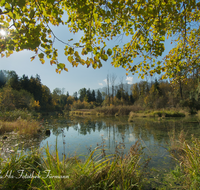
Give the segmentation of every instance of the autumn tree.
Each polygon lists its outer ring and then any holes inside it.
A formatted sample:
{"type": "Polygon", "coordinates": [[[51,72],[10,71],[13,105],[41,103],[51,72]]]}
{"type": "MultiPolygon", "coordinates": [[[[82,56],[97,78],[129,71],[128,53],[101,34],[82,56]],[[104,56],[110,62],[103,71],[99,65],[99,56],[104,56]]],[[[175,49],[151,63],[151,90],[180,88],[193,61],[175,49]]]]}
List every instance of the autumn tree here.
{"type": "Polygon", "coordinates": [[[138,83],[134,83],[136,84],[133,84],[131,88],[132,90],[132,96],[134,100],[135,101],[139,99],[140,94],[139,87],[138,83]]]}
{"type": "Polygon", "coordinates": [[[112,74],[110,78],[111,84],[112,96],[111,94],[112,100],[113,103],[113,99],[115,95],[115,81],[117,77],[115,74],[112,74]]]}
{"type": "Polygon", "coordinates": [[[15,109],[15,100],[14,95],[12,91],[12,88],[9,86],[5,86],[2,90],[1,88],[0,95],[0,110],[3,111],[11,110],[15,109]]]}
{"type": "Polygon", "coordinates": [[[40,102],[42,109],[48,110],[52,110],[53,109],[52,104],[53,106],[52,102],[52,98],[50,89],[45,85],[42,85],[42,93],[41,104],[40,102]]]}
{"type": "Polygon", "coordinates": [[[200,4],[199,0],[142,0],[138,1],[128,0],[112,0],[108,1],[96,0],[81,1],[61,0],[14,0],[10,1],[0,0],[0,21],[1,29],[5,31],[7,35],[0,35],[0,50],[1,56],[8,56],[15,51],[30,50],[33,52],[32,60],[37,56],[43,64],[45,61],[45,57],[50,60],[50,64],[56,64],[57,67],[56,72],[60,72],[64,70],[68,71],[65,63],[60,63],[58,59],[58,50],[54,42],[59,41],[65,45],[64,52],[69,62],[74,66],[82,65],[91,66],[95,69],[102,67],[102,63],[107,60],[110,55],[112,59],[111,64],[117,67],[121,66],[133,74],[138,73],[141,78],[148,74],[153,75],[157,73],[165,72],[164,78],[172,77],[181,70],[186,71],[179,77],[183,79],[188,72],[192,72],[193,68],[199,68],[200,50],[199,52],[200,24],[200,4]],[[74,39],[60,39],[53,31],[53,26],[65,25],[74,34],[81,32],[84,35],[77,41],[74,39]],[[163,54],[165,48],[165,38],[172,39],[173,46],[170,52],[162,60],[158,58],[163,54]],[[123,44],[118,42],[113,46],[108,46],[108,41],[123,37],[127,35],[127,41],[123,44]],[[140,63],[133,61],[139,57],[143,58],[140,63]],[[86,54],[86,59],[82,58],[86,54]]]}
{"type": "Polygon", "coordinates": [[[110,104],[110,90],[109,92],[110,89],[110,85],[109,87],[110,82],[110,78],[108,73],[107,75],[107,92],[108,104],[110,104]]]}
{"type": "MultiPolygon", "coordinates": [[[[67,99],[66,104],[69,108],[70,106],[71,105],[72,105],[75,100],[76,99],[72,96],[68,96],[67,99]]],[[[65,107],[66,107],[66,106],[65,105],[65,107]]]]}

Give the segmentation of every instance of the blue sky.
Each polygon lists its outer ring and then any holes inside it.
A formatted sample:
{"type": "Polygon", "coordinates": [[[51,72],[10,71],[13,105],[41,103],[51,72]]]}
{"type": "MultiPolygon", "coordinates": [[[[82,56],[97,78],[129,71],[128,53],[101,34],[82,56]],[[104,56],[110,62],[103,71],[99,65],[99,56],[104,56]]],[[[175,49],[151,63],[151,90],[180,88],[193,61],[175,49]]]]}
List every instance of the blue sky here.
{"type": "MultiPolygon", "coordinates": [[[[58,49],[58,58],[60,63],[65,63],[69,71],[63,71],[59,74],[55,72],[56,64],[51,66],[48,59],[46,59],[44,64],[41,64],[37,56],[31,63],[30,57],[35,56],[34,52],[28,51],[16,52],[9,57],[8,58],[4,57],[0,59],[1,65],[0,70],[14,70],[20,77],[24,74],[30,77],[39,74],[41,79],[42,84],[46,85],[50,88],[51,92],[56,88],[65,88],[65,92],[69,92],[70,95],[82,88],[98,89],[106,85],[106,80],[107,74],[115,74],[117,77],[115,84],[119,84],[123,76],[124,83],[128,82],[129,84],[138,82],[142,79],[138,79],[138,75],[132,75],[131,73],[126,77],[126,70],[120,67],[116,68],[110,64],[111,60],[110,58],[105,62],[103,62],[103,67],[95,70],[91,67],[87,68],[88,67],[80,65],[73,68],[64,54],[64,45],[59,42],[55,42],[55,46],[54,47],[58,49]]],[[[77,34],[71,34],[68,30],[67,26],[61,26],[57,27],[51,27],[56,36],[67,43],[69,39],[74,38],[75,40],[72,44],[78,41],[81,36],[81,33],[77,34]]],[[[170,43],[166,42],[166,54],[170,49],[170,43]]],[[[108,45],[119,43],[119,42],[115,40],[108,45]]],[[[123,43],[125,43],[127,39],[123,39],[123,43]]],[[[147,81],[151,80],[149,77],[147,81]]],[[[155,79],[155,77],[152,78],[155,79]]]]}

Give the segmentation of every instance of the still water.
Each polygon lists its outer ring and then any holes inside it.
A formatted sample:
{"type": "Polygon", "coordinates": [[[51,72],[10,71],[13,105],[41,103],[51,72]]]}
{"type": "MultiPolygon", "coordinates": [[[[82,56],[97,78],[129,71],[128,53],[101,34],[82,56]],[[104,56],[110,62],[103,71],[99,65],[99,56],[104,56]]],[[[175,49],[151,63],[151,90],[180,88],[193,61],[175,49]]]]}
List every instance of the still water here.
{"type": "Polygon", "coordinates": [[[106,153],[115,153],[116,147],[119,143],[123,143],[125,146],[124,152],[127,153],[132,145],[139,141],[144,148],[145,157],[150,157],[149,168],[153,168],[165,171],[174,167],[174,161],[170,156],[167,150],[169,148],[170,140],[170,134],[174,129],[177,136],[183,129],[187,136],[188,141],[191,137],[191,134],[199,138],[200,132],[200,127],[199,123],[189,123],[187,118],[158,120],[157,118],[153,119],[141,118],[135,118],[134,122],[129,123],[127,115],[123,117],[108,117],[100,118],[102,117],[78,118],[67,117],[52,119],[54,118],[46,118],[43,127],[50,129],[51,133],[49,137],[39,133],[38,136],[32,139],[23,136],[17,137],[17,135],[11,133],[6,140],[1,140],[0,144],[2,145],[0,154],[6,157],[10,153],[6,153],[18,146],[18,152],[25,150],[26,152],[32,148],[40,148],[47,147],[47,142],[51,153],[55,153],[56,138],[57,140],[57,146],[60,160],[61,159],[62,161],[63,155],[70,156],[78,155],[82,160],[84,157],[80,155],[89,155],[89,150],[93,150],[97,146],[105,145],[106,153]]]}
{"type": "Polygon", "coordinates": [[[150,168],[162,168],[162,170],[171,169],[174,165],[174,160],[170,156],[167,150],[169,146],[170,142],[170,134],[174,129],[176,134],[180,134],[182,129],[187,135],[187,139],[191,139],[191,134],[195,134],[195,137],[199,137],[200,131],[200,127],[199,123],[194,123],[186,122],[185,119],[166,119],[158,122],[158,119],[154,119],[136,118],[134,122],[130,123],[128,121],[128,117],[108,117],[104,118],[73,118],[73,120],[69,118],[65,119],[49,120],[48,126],[51,131],[51,135],[40,142],[40,147],[47,147],[47,142],[50,148],[50,152],[55,152],[55,148],[56,140],[57,138],[57,144],[59,156],[62,160],[63,154],[68,156],[79,155],[88,155],[89,151],[100,145],[105,144],[107,153],[114,153],[117,145],[122,142],[125,146],[124,152],[127,153],[132,145],[138,140],[144,148],[144,150],[146,157],[151,157],[151,160],[149,164],[150,168]]]}

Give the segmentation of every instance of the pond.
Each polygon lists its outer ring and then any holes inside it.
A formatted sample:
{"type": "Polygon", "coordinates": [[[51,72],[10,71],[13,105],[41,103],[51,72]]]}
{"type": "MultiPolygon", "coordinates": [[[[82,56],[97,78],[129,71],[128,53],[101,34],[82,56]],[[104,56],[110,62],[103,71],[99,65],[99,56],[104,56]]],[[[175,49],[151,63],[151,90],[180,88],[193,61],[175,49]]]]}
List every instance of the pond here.
{"type": "Polygon", "coordinates": [[[64,154],[68,156],[79,155],[88,155],[89,151],[100,145],[105,144],[107,153],[114,153],[116,147],[119,143],[123,143],[125,146],[124,152],[127,153],[132,145],[134,145],[138,140],[144,148],[145,146],[144,151],[147,157],[151,157],[151,160],[149,164],[150,168],[158,168],[164,170],[168,169],[168,170],[174,166],[174,160],[170,156],[166,148],[169,146],[170,140],[170,134],[174,130],[177,135],[183,130],[187,135],[187,139],[191,138],[191,134],[194,134],[198,138],[200,133],[200,128],[198,123],[193,123],[185,122],[185,119],[167,119],[160,121],[158,119],[154,119],[136,118],[134,122],[130,123],[128,121],[128,117],[126,116],[124,117],[116,117],[94,118],[78,118],[68,119],[50,120],[48,126],[51,131],[51,135],[45,139],[40,142],[40,147],[46,147],[47,143],[48,143],[51,152],[55,152],[55,148],[56,140],[57,138],[57,145],[59,154],[59,158],[62,159],[64,154]]]}
{"type": "MultiPolygon", "coordinates": [[[[89,151],[100,145],[105,144],[107,153],[114,153],[116,147],[119,143],[123,143],[125,146],[124,152],[127,154],[130,148],[137,140],[143,145],[146,157],[151,157],[151,161],[149,163],[149,168],[153,168],[165,171],[174,167],[174,161],[170,156],[166,148],[167,148],[170,142],[169,134],[174,130],[178,135],[182,129],[187,133],[187,139],[191,138],[191,134],[193,134],[197,137],[199,137],[200,131],[200,127],[199,123],[195,123],[185,122],[185,119],[166,119],[161,121],[157,119],[135,118],[134,122],[129,123],[127,116],[122,117],[104,117],[72,118],[72,117],[52,119],[47,118],[44,127],[49,128],[51,132],[50,136],[37,136],[37,138],[29,139],[22,135],[19,140],[14,133],[13,138],[9,138],[1,143],[8,144],[1,149],[9,150],[8,146],[13,147],[18,146],[18,152],[21,152],[22,147],[26,150],[30,150],[31,147],[39,148],[46,147],[48,142],[48,144],[51,153],[55,152],[56,138],[57,140],[57,146],[60,160],[62,160],[63,154],[69,157],[70,156],[79,155],[88,155],[89,151]]],[[[4,156],[6,156],[6,151],[4,151],[4,156]]],[[[83,156],[79,158],[84,158],[83,156]]]]}

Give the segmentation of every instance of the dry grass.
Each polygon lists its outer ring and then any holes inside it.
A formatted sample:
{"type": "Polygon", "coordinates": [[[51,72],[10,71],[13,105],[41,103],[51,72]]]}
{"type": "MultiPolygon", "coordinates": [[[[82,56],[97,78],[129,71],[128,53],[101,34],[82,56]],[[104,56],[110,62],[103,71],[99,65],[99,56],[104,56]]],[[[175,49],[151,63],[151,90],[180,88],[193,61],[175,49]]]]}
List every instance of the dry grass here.
{"type": "Polygon", "coordinates": [[[127,105],[121,106],[121,105],[119,106],[107,106],[99,107],[95,108],[95,111],[99,113],[103,113],[105,115],[130,115],[128,114],[132,111],[135,112],[144,111],[144,108],[140,107],[141,106],[137,106],[131,105],[132,106],[127,105]]]}
{"type": "Polygon", "coordinates": [[[34,120],[30,121],[19,119],[18,120],[11,122],[4,121],[0,121],[0,134],[4,134],[6,132],[16,131],[17,132],[20,134],[26,134],[33,135],[37,134],[37,131],[39,127],[39,122],[34,120]]]}
{"type": "Polygon", "coordinates": [[[97,115],[96,114],[96,112],[92,109],[85,109],[81,110],[71,111],[70,110],[69,115],[80,116],[97,115]]]}
{"type": "Polygon", "coordinates": [[[134,117],[160,117],[161,119],[167,117],[184,117],[189,114],[186,113],[188,112],[181,110],[183,111],[178,111],[173,109],[171,110],[166,110],[162,109],[164,110],[152,111],[154,110],[149,110],[137,112],[133,112],[133,111],[130,112],[128,121],[130,122],[134,121],[134,117]]]}
{"type": "Polygon", "coordinates": [[[198,118],[199,121],[200,119],[200,110],[198,110],[197,114],[196,114],[198,118]]]}
{"type": "Polygon", "coordinates": [[[200,185],[200,177],[199,179],[200,173],[200,140],[192,136],[190,141],[184,140],[186,139],[186,135],[183,131],[178,135],[178,139],[175,135],[175,131],[173,131],[170,135],[170,150],[169,150],[173,158],[179,163],[176,168],[175,170],[171,171],[171,174],[169,175],[168,184],[175,189],[178,187],[179,189],[199,189],[200,185]],[[177,186],[177,184],[181,185],[177,186]]]}

